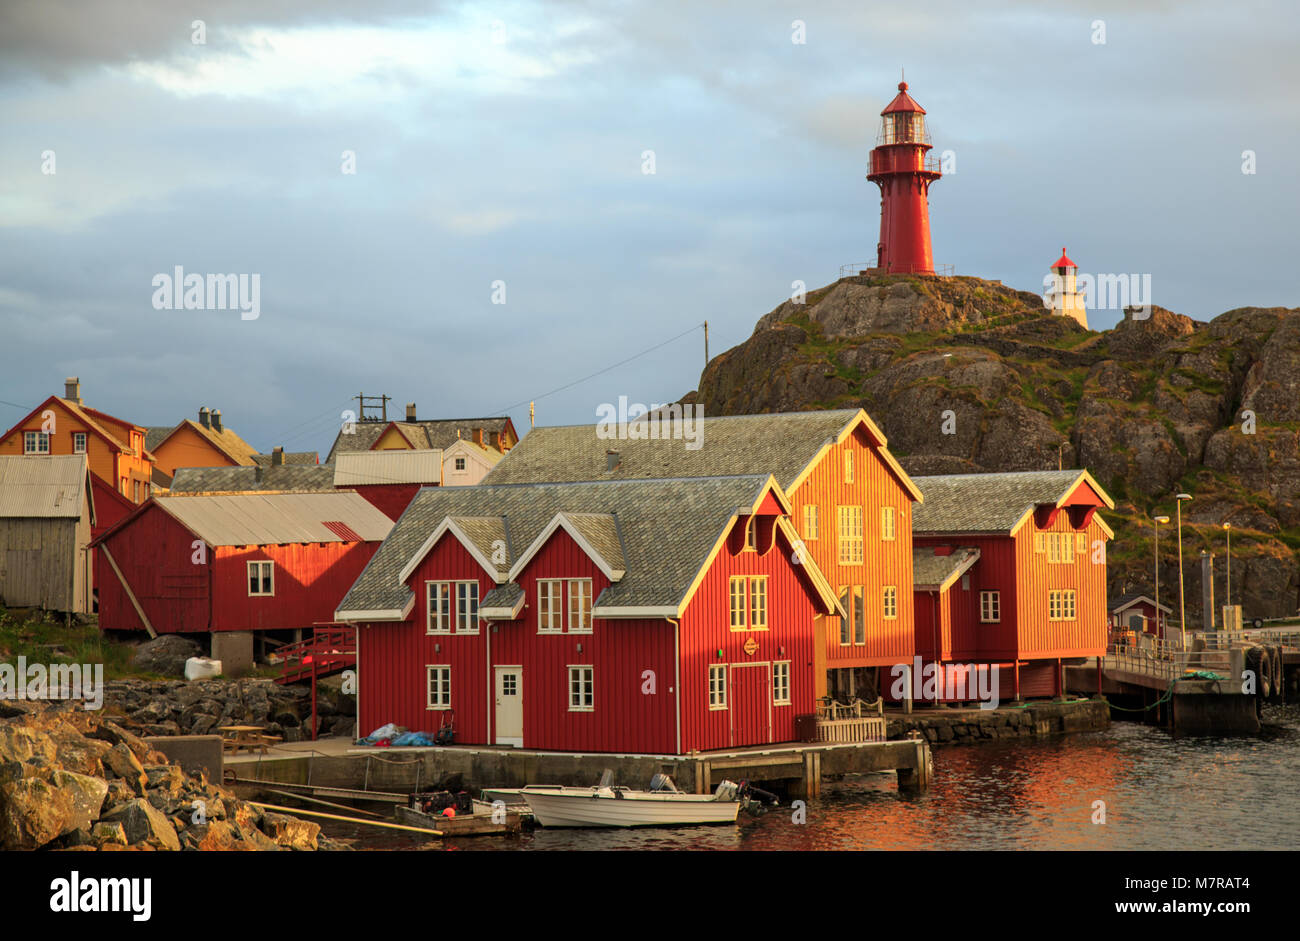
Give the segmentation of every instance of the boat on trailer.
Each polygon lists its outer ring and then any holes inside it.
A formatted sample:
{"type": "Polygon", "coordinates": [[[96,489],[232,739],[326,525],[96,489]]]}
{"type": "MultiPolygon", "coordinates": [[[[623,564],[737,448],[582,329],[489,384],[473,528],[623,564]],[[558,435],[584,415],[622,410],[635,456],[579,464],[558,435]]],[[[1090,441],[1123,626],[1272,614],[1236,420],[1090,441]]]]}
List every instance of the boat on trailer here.
{"type": "Polygon", "coordinates": [[[752,801],[749,787],[723,780],[713,794],[690,794],[679,791],[667,775],[656,774],[649,790],[610,786],[606,778],[596,787],[581,787],[530,785],[518,790],[518,794],[528,805],[537,823],[544,827],[662,827],[736,823],[739,811],[752,801]]]}

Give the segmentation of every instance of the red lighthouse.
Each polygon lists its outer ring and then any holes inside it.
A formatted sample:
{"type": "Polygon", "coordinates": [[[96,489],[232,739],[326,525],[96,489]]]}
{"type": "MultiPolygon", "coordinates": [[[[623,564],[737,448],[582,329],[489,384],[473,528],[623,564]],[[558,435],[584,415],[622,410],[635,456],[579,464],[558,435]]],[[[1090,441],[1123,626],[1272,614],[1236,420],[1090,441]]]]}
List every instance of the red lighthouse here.
{"type": "Polygon", "coordinates": [[[881,220],[877,266],[887,273],[934,274],[928,214],[928,189],[932,182],[941,176],[937,160],[928,153],[931,149],[929,135],[925,127],[925,110],[907,94],[907,83],[899,82],[899,95],[881,112],[882,121],[876,147],[871,151],[869,179],[881,188],[881,220]]]}

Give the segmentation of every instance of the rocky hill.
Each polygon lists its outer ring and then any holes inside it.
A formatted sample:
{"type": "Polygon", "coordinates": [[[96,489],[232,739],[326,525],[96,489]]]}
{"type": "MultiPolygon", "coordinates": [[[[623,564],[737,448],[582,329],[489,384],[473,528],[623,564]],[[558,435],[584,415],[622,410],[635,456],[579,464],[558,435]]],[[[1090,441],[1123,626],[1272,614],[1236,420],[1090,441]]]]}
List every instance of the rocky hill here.
{"type": "MultiPolygon", "coordinates": [[[[1174,494],[1185,490],[1196,498],[1184,507],[1184,557],[1189,624],[1200,625],[1199,557],[1202,549],[1217,554],[1216,604],[1224,603],[1224,521],[1232,525],[1232,595],[1248,618],[1292,615],[1300,597],[1300,310],[1243,308],[1224,313],[1207,324],[1155,307],[1146,318],[1131,309],[1113,331],[1087,331],[1070,319],[1046,315],[1040,296],[976,278],[929,278],[894,276],[845,278],[797,301],[787,301],[760,319],[750,339],[710,361],[691,397],[712,415],[862,406],[885,431],[893,451],[911,474],[1087,467],[1117,501],[1116,511],[1107,515],[1117,534],[1108,556],[1112,596],[1152,588],[1152,516],[1174,513],[1174,494]]],[[[1172,527],[1161,544],[1162,601],[1178,581],[1172,527]]]]}

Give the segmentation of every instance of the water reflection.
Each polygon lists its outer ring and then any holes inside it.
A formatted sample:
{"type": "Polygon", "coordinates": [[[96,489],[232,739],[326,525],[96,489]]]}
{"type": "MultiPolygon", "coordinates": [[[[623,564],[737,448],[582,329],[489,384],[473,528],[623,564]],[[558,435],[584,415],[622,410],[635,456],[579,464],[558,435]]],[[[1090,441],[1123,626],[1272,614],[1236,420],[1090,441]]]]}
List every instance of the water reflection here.
{"type": "Polygon", "coordinates": [[[1174,739],[1159,729],[1118,722],[1105,732],[1081,734],[1028,744],[1011,742],[937,748],[934,753],[935,782],[924,796],[901,796],[893,774],[854,776],[824,784],[822,797],[808,802],[806,824],[792,823],[790,807],[778,808],[759,818],[745,818],[738,827],[618,831],[538,830],[515,839],[482,838],[427,842],[413,834],[365,832],[332,823],[326,833],[356,840],[359,848],[467,851],[492,850],[789,850],[1134,849],[1295,849],[1300,840],[1300,706],[1278,706],[1265,711],[1269,726],[1260,737],[1223,739],[1174,739]],[[1094,823],[1094,801],[1104,801],[1105,824],[1094,823]]]}

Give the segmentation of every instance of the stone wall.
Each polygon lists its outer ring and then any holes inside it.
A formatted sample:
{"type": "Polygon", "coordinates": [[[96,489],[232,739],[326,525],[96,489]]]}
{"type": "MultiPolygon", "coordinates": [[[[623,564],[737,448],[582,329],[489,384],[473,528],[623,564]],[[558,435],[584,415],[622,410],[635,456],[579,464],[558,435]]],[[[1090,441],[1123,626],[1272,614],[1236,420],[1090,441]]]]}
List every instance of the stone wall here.
{"type": "Polygon", "coordinates": [[[1071,732],[1103,730],[1110,725],[1109,708],[1104,700],[1078,700],[1069,702],[1028,703],[1022,707],[1006,706],[991,710],[922,708],[910,715],[890,714],[887,721],[887,737],[891,740],[905,738],[913,731],[920,732],[931,744],[968,744],[1007,739],[1026,738],[1071,732]]]}

